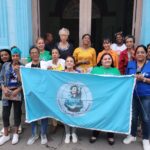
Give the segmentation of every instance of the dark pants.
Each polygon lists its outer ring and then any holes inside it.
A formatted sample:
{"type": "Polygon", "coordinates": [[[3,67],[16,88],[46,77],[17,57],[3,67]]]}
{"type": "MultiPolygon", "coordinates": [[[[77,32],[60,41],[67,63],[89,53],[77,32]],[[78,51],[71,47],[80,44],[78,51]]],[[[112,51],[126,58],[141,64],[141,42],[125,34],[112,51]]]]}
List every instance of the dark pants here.
{"type": "Polygon", "coordinates": [[[10,118],[10,114],[12,105],[13,103],[14,111],[14,125],[15,127],[19,127],[19,126],[21,122],[22,108],[21,110],[22,102],[20,101],[14,101],[8,100],[7,105],[8,106],[3,105],[2,115],[4,127],[9,127],[10,123],[9,118],[10,118]]]}
{"type": "MultiPolygon", "coordinates": [[[[94,130],[92,133],[92,137],[93,136],[97,138],[99,134],[99,131],[94,130]]],[[[114,133],[111,133],[107,132],[107,138],[114,138],[114,133]]]]}
{"type": "Polygon", "coordinates": [[[142,125],[143,139],[149,139],[150,135],[150,96],[136,97],[135,95],[133,98],[132,119],[131,134],[131,135],[136,137],[137,133],[138,120],[140,116],[142,120],[142,125]]]}

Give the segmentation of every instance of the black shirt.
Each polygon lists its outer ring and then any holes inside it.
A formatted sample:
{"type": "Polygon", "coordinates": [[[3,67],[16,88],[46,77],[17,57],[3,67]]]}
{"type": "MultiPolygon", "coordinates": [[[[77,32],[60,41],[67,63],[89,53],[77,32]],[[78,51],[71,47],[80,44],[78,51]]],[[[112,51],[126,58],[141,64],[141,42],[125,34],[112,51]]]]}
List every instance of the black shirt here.
{"type": "Polygon", "coordinates": [[[67,49],[62,49],[59,47],[59,43],[60,42],[56,43],[55,48],[57,48],[59,50],[60,54],[60,58],[64,59],[65,61],[68,56],[72,56],[73,54],[73,45],[71,43],[67,43],[69,44],[67,49]]]}
{"type": "Polygon", "coordinates": [[[31,67],[34,68],[41,68],[40,63],[38,64],[31,64],[31,67]]]}

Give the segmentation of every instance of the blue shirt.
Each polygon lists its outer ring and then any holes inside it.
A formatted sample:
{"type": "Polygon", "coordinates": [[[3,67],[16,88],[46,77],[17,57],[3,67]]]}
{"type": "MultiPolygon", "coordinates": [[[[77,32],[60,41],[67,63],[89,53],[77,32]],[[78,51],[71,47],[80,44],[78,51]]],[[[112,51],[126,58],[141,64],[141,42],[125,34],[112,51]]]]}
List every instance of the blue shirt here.
{"type": "Polygon", "coordinates": [[[21,86],[21,82],[19,81],[18,80],[17,74],[15,72],[12,67],[12,66],[11,62],[7,62],[3,64],[2,69],[0,75],[0,81],[1,85],[3,85],[7,87],[12,87],[17,88],[21,86]]]}
{"type": "MultiPolygon", "coordinates": [[[[134,93],[136,96],[150,96],[150,84],[146,83],[142,81],[137,81],[136,84],[135,88],[134,93]]],[[[137,67],[137,62],[135,61],[130,61],[128,64],[127,68],[126,69],[126,74],[130,75],[132,74],[136,74],[137,70],[138,70],[137,67]]],[[[140,72],[142,73],[145,78],[150,78],[150,61],[146,61],[146,62],[143,67],[142,67],[140,72]]]]}

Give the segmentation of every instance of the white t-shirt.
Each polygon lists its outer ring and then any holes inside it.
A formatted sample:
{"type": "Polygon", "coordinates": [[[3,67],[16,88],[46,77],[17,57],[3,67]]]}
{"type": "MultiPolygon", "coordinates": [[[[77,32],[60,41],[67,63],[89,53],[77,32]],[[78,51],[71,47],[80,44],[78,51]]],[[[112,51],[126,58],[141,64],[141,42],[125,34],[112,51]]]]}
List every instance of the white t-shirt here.
{"type": "Polygon", "coordinates": [[[115,43],[114,42],[111,46],[111,49],[117,52],[117,53],[119,56],[121,52],[127,48],[125,44],[123,44],[120,46],[119,46],[115,43]]]}
{"type": "Polygon", "coordinates": [[[53,60],[51,60],[47,61],[47,66],[52,68],[52,70],[54,70],[61,71],[65,69],[65,60],[60,58],[59,57],[57,64],[53,64],[53,60]]]}
{"type": "MultiPolygon", "coordinates": [[[[47,70],[47,62],[43,61],[40,61],[40,68],[43,69],[47,70]]],[[[25,67],[30,68],[31,68],[32,62],[31,62],[27,64],[26,63],[25,67]]]]}

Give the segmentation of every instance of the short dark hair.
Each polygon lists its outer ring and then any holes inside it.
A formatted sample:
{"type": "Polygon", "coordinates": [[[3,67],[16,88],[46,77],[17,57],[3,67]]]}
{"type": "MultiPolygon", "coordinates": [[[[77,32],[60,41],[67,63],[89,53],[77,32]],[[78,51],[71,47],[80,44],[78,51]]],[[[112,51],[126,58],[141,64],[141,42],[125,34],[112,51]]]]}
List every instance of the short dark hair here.
{"type": "Polygon", "coordinates": [[[131,38],[135,44],[135,37],[132,35],[127,35],[125,38],[125,42],[126,44],[127,39],[131,38]]]}
{"type": "Polygon", "coordinates": [[[109,37],[105,37],[104,39],[103,37],[103,43],[107,42],[110,43],[111,43],[111,39],[109,37]]]}
{"type": "Polygon", "coordinates": [[[52,52],[53,50],[57,50],[57,51],[60,55],[60,50],[56,48],[54,48],[50,51],[52,52]]]}
{"type": "Polygon", "coordinates": [[[40,51],[36,46],[32,46],[29,50],[29,54],[31,54],[32,49],[36,49],[40,55],[40,51]]]}
{"type": "Polygon", "coordinates": [[[88,36],[90,39],[91,41],[91,35],[87,33],[83,35],[82,38],[82,39],[86,36],[88,36]]]}

